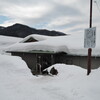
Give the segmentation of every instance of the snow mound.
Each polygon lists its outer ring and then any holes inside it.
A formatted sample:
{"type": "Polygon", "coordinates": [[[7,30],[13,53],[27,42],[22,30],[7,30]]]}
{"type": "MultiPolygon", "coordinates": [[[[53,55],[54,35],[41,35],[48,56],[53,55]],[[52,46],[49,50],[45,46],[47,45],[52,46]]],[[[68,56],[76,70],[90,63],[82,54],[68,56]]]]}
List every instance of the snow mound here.
{"type": "Polygon", "coordinates": [[[77,66],[72,65],[58,64],[53,65],[47,70],[50,70],[50,68],[54,67],[58,70],[58,74],[53,76],[43,76],[41,75],[37,76],[33,76],[27,66],[25,62],[19,57],[14,56],[0,55],[0,95],[0,100],[46,100],[44,99],[51,100],[91,100],[99,100],[100,96],[100,77],[99,79],[100,73],[100,68],[93,70],[89,76],[86,75],[86,70],[77,66]]]}

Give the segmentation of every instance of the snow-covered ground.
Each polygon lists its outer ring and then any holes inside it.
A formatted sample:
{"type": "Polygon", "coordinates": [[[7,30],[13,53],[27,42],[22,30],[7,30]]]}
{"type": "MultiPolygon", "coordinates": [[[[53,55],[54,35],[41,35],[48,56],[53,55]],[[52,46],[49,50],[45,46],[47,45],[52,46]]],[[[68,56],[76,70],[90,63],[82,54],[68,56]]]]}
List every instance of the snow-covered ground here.
{"type": "Polygon", "coordinates": [[[100,98],[100,68],[93,70],[89,76],[86,75],[87,72],[86,69],[82,69],[81,67],[73,65],[57,64],[52,66],[55,67],[58,71],[58,75],[54,76],[43,76],[41,75],[37,76],[33,76],[27,66],[25,62],[19,57],[2,54],[0,54],[0,100],[99,100],[100,98]]]}
{"type": "Polygon", "coordinates": [[[33,76],[28,68],[26,64],[21,58],[17,57],[10,56],[6,55],[0,55],[0,100],[99,100],[100,98],[100,68],[92,71],[92,72],[88,77],[86,74],[86,70],[79,67],[78,66],[70,65],[59,64],[53,65],[58,71],[59,72],[57,76],[33,76]]]}

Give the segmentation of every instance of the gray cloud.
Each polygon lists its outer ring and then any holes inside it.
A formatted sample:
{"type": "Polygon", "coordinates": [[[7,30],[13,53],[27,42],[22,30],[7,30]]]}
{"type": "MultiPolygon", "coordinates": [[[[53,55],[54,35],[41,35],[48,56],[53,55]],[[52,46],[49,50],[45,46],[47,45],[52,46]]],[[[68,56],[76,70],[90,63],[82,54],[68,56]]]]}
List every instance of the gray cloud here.
{"type": "MultiPolygon", "coordinates": [[[[52,10],[48,12],[44,15],[39,18],[27,19],[26,20],[26,21],[31,23],[32,19],[33,20],[33,24],[39,23],[43,23],[41,22],[48,24],[48,20],[49,22],[49,23],[55,20],[59,17],[65,16],[68,17],[76,16],[76,17],[80,15],[81,16],[82,15],[80,11],[77,9],[71,8],[73,7],[59,5],[55,5],[55,6],[52,10]]],[[[63,20],[63,19],[62,18],[62,20],[63,20]]]]}
{"type": "MultiPolygon", "coordinates": [[[[37,28],[46,28],[54,30],[60,30],[66,32],[70,30],[70,32],[74,30],[78,31],[77,30],[85,28],[88,23],[89,17],[89,1],[85,0],[61,0],[27,0],[0,0],[0,15],[6,16],[10,19],[1,24],[2,25],[8,25],[13,24],[17,22],[29,25],[29,26],[37,28]]],[[[95,13],[95,14],[93,18],[95,24],[96,23],[97,25],[99,18],[97,14],[96,16],[97,10],[97,8],[94,9],[95,13]]]]}

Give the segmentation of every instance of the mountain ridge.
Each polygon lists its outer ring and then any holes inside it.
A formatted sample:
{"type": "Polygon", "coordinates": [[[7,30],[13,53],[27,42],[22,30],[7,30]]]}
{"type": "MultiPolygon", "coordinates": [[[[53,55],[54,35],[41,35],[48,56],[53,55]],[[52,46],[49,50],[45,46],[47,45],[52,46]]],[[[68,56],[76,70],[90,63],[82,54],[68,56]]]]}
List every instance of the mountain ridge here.
{"type": "Polygon", "coordinates": [[[46,29],[37,29],[30,27],[29,26],[17,23],[11,26],[5,27],[0,26],[0,35],[11,36],[15,37],[19,37],[23,38],[29,35],[34,34],[46,35],[51,36],[58,36],[67,35],[65,33],[57,31],[54,30],[50,31],[46,29]]]}

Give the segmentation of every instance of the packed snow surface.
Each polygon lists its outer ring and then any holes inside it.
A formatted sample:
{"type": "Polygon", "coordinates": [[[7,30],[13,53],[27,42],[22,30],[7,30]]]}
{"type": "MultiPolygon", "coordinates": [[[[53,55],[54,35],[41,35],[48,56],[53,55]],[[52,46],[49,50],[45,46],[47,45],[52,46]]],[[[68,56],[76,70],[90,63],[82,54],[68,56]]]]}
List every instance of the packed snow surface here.
{"type": "Polygon", "coordinates": [[[50,67],[55,67],[58,71],[58,75],[56,76],[43,76],[41,75],[37,76],[33,76],[28,68],[26,64],[20,57],[4,55],[0,55],[0,100],[99,100],[100,98],[100,68],[95,70],[92,70],[91,74],[88,77],[86,74],[86,70],[81,68],[77,66],[72,65],[58,64],[52,66],[50,67]]]}

